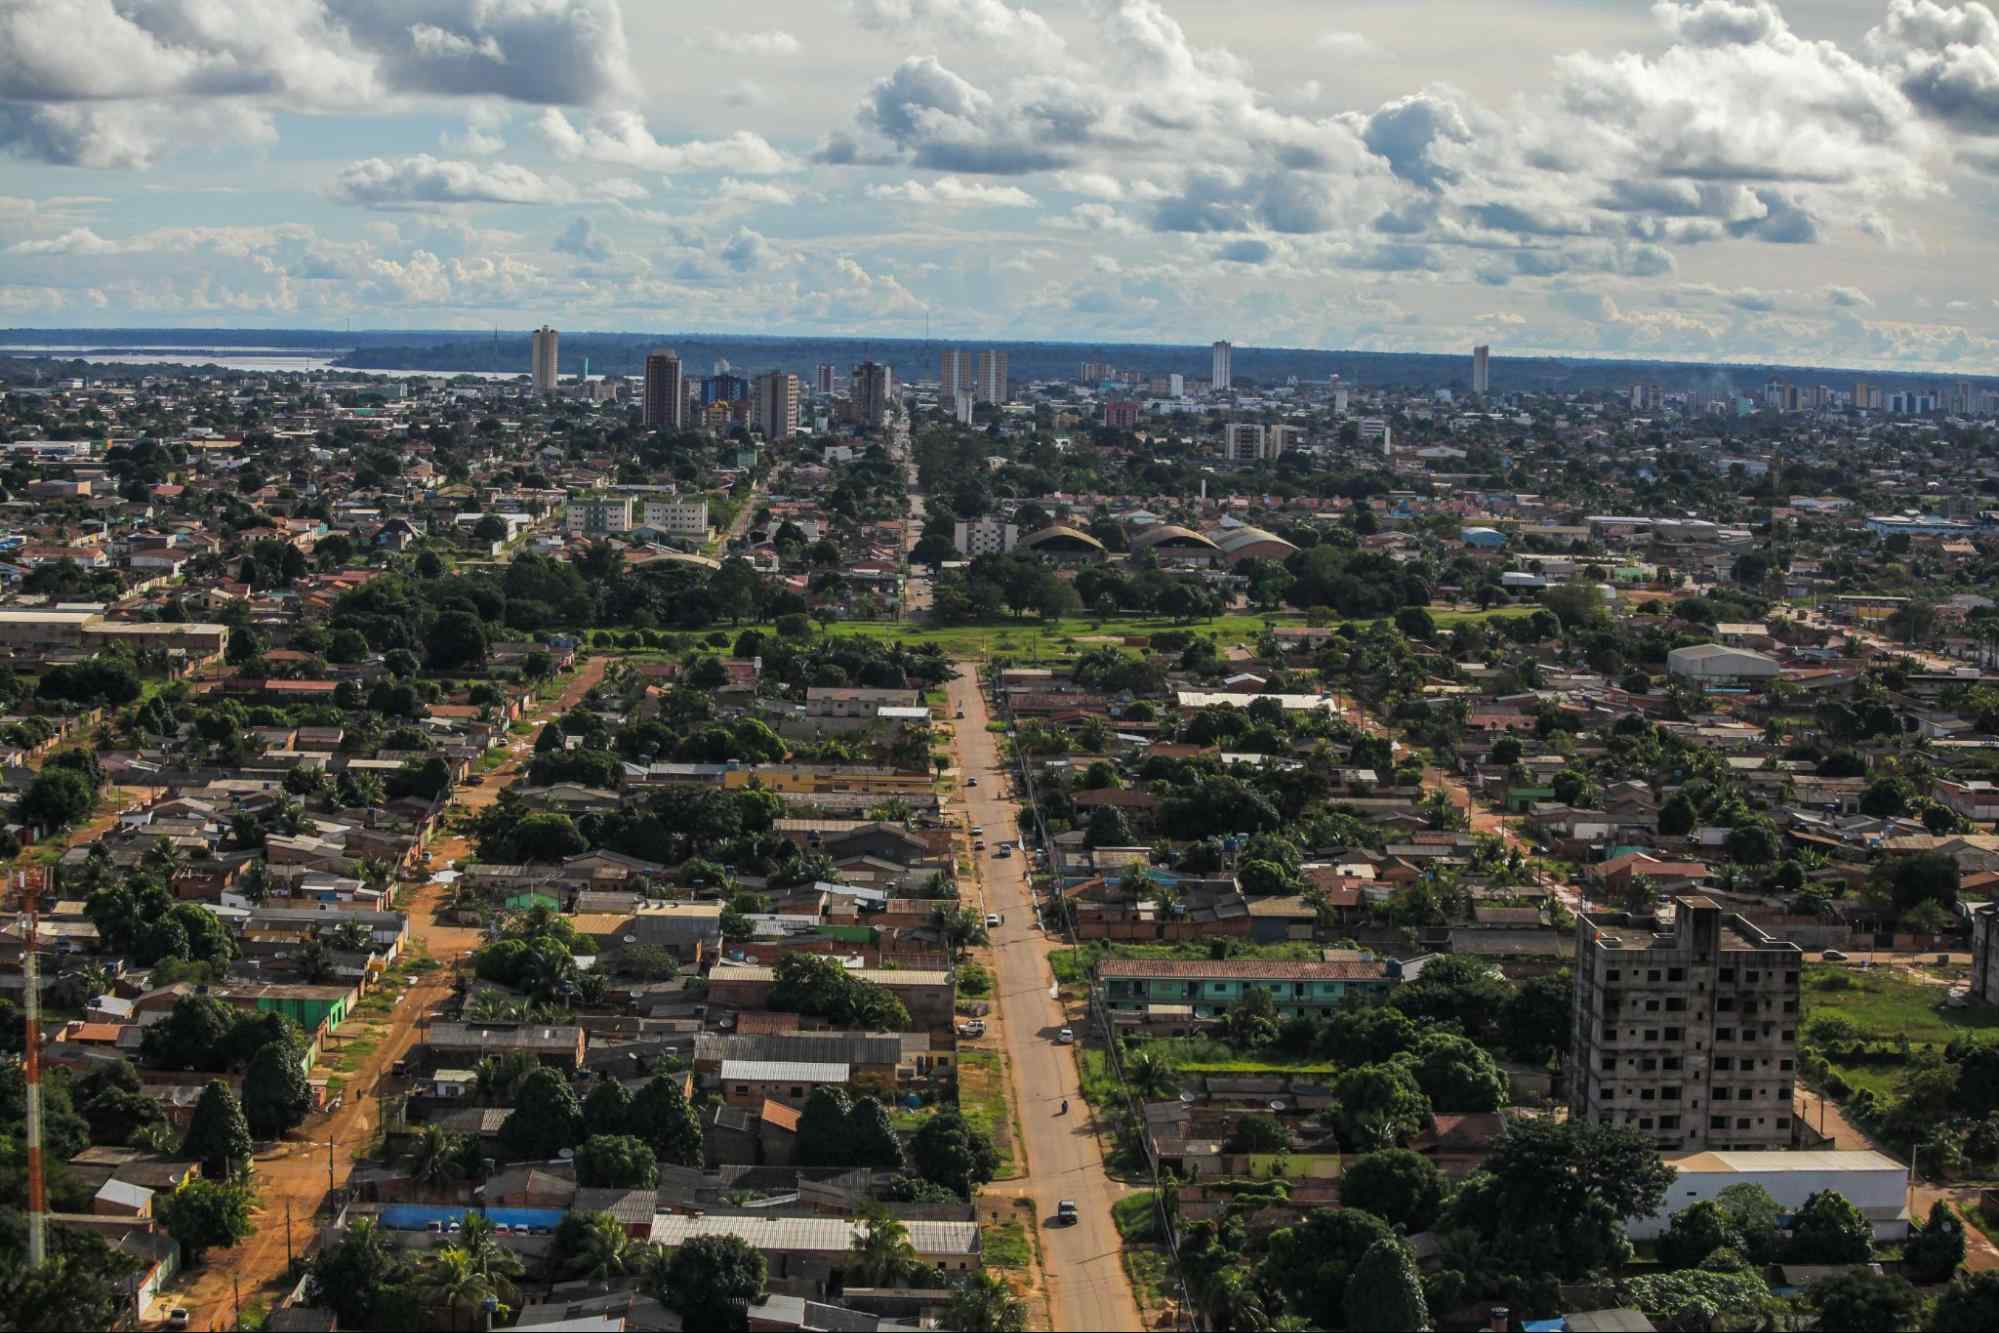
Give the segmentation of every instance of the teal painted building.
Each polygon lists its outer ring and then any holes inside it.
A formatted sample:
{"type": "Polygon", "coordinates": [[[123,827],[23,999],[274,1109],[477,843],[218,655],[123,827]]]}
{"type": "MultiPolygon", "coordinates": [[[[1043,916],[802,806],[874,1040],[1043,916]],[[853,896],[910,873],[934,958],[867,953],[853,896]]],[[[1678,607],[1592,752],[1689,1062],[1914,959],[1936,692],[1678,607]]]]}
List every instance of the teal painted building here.
{"type": "Polygon", "coordinates": [[[1194,1018],[1217,1017],[1257,989],[1269,994],[1280,1017],[1309,1016],[1325,1018],[1354,997],[1371,1004],[1385,1000],[1398,979],[1399,966],[1390,960],[1319,962],[1289,961],[1112,959],[1098,965],[1098,979],[1106,1006],[1112,1011],[1143,1012],[1151,1006],[1192,1006],[1194,1018]]]}

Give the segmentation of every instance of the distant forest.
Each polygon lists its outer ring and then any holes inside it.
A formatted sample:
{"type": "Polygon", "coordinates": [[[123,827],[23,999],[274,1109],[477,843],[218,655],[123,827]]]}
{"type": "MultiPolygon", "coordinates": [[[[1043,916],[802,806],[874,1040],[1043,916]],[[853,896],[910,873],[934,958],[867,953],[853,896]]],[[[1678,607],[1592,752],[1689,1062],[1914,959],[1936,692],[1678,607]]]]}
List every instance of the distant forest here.
{"type": "MultiPolygon", "coordinates": [[[[1206,379],[1212,369],[1208,345],[1186,345],[738,336],[705,334],[564,333],[560,343],[560,372],[626,375],[640,374],[647,350],[664,345],[678,351],[690,375],[706,374],[723,359],[743,374],[783,368],[809,378],[820,363],[832,364],[841,378],[863,359],[888,363],[903,380],[935,380],[941,351],[948,346],[1006,350],[1014,380],[1075,378],[1086,361],[1104,361],[1117,368],[1206,379]]],[[[526,330],[471,337],[462,331],[429,332],[243,329],[111,330],[0,329],[0,358],[7,358],[8,344],[60,346],[97,354],[253,347],[337,355],[336,366],[353,370],[510,371],[527,372],[530,342],[526,330]]],[[[1768,377],[1850,388],[1853,381],[1930,386],[1964,377],[1984,386],[1999,385],[1999,377],[1921,374],[1750,363],[1726,364],[1495,355],[1490,366],[1494,392],[1623,390],[1636,381],[1657,382],[1668,392],[1742,393],[1757,396],[1768,377]]],[[[1353,387],[1470,390],[1470,356],[1245,347],[1234,348],[1233,376],[1238,388],[1284,384],[1290,377],[1321,382],[1336,374],[1353,387]]]]}

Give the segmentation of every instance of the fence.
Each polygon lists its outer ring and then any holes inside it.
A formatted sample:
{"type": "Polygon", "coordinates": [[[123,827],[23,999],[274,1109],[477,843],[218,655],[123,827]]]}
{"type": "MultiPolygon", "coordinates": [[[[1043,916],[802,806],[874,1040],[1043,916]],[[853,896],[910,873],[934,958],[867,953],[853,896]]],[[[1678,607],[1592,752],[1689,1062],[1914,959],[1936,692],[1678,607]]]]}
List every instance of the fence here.
{"type": "MultiPolygon", "coordinates": [[[[1145,1132],[1142,1109],[1124,1076],[1118,1036],[1092,982],[1087,985],[1089,1014],[1101,1033],[1110,1067],[1136,1127],[1154,1192],[1154,1205],[1173,1265],[1186,1326],[1201,1333],[1199,1307],[1191,1300],[1180,1258],[1180,1239],[1166,1181],[1150,1135],[1145,1132]]],[[[1016,750],[1011,757],[1019,772],[1020,780],[1031,810],[1039,847],[1054,848],[1034,784],[1032,768],[1016,750]]],[[[1009,700],[992,680],[991,697],[1004,708],[1009,737],[1014,733],[1015,717],[1009,700]]],[[[1060,927],[1071,948],[1081,948],[1072,913],[1059,913],[1060,927]]],[[[1031,902],[1035,892],[1030,875],[1029,890],[1031,902]]]]}

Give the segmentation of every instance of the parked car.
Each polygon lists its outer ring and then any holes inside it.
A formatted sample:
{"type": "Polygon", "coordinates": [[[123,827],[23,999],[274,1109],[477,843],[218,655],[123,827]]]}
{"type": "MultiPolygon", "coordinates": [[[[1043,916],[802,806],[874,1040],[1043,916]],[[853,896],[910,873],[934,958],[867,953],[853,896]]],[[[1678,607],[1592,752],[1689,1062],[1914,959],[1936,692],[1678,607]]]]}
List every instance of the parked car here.
{"type": "Polygon", "coordinates": [[[976,851],[982,851],[986,849],[986,842],[982,839],[974,840],[973,849],[976,851]]]}
{"type": "Polygon", "coordinates": [[[968,787],[977,787],[979,784],[979,779],[975,776],[968,776],[965,785],[968,787]]]}
{"type": "Polygon", "coordinates": [[[189,1310],[183,1307],[174,1307],[168,1312],[167,1323],[168,1328],[183,1329],[191,1327],[191,1315],[189,1310]]]}
{"type": "Polygon", "coordinates": [[[1076,1225],[1079,1221],[1079,1212],[1077,1204],[1071,1200],[1063,1200],[1058,1202],[1056,1222],[1061,1225],[1076,1225]]]}
{"type": "Polygon", "coordinates": [[[1007,847],[1003,845],[994,853],[996,859],[1010,859],[1012,855],[1012,851],[1007,847]]]}
{"type": "Polygon", "coordinates": [[[1059,1030],[1056,1038],[1057,1044],[1073,1044],[1075,1040],[1073,1029],[1065,1026],[1059,1030]]]}
{"type": "Polygon", "coordinates": [[[974,1019],[960,1024],[958,1030],[960,1035],[973,1038],[982,1037],[985,1032],[985,1025],[982,1020],[974,1019]]]}
{"type": "Polygon", "coordinates": [[[1844,952],[1836,949],[1828,949],[1823,951],[1822,957],[1824,961],[1835,962],[1847,961],[1848,957],[1844,952]]]}
{"type": "Polygon", "coordinates": [[[993,929],[999,927],[1003,922],[1003,918],[1000,914],[988,912],[985,917],[985,926],[989,929],[993,929]]]}

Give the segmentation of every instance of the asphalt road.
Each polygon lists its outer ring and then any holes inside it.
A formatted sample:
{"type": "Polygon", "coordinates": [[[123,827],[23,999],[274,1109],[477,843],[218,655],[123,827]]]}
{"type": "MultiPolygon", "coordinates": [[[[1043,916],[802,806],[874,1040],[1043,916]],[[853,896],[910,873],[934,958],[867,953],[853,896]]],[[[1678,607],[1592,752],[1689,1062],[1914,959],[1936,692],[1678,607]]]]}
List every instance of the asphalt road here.
{"type": "Polygon", "coordinates": [[[1021,854],[996,859],[991,852],[1018,835],[1019,804],[1006,796],[1007,784],[994,735],[985,730],[990,715],[978,685],[976,663],[959,662],[960,677],[947,687],[951,706],[965,714],[956,724],[955,748],[962,775],[979,779],[979,787],[962,789],[969,823],[983,827],[990,850],[976,855],[984,888],[985,911],[1002,913],[1004,923],[992,933],[998,1016],[996,1034],[1009,1060],[1027,1175],[1002,1187],[1031,1197],[1041,1224],[1042,1262],[1055,1330],[1139,1330],[1144,1326],[1121,1261],[1121,1242],[1109,1209],[1123,1190],[1107,1178],[1098,1141],[1080,1094],[1073,1047],[1056,1044],[1055,1037],[1067,1020],[1051,992],[1054,978],[1045,957],[1052,944],[1037,927],[1021,854]],[[1075,1201],[1081,1220],[1067,1227],[1053,1224],[1058,1202],[1075,1201]],[[1066,1115],[1059,1110],[1065,1097],[1072,1108],[1066,1115]]]}

